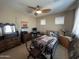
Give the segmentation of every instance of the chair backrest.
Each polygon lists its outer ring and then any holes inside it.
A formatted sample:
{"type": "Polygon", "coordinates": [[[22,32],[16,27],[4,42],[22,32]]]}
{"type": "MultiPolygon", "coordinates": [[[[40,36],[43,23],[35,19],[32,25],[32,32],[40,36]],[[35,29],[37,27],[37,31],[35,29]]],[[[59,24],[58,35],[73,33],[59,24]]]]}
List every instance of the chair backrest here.
{"type": "Polygon", "coordinates": [[[27,41],[26,46],[26,48],[29,53],[29,56],[33,56],[31,57],[36,58],[40,56],[41,54],[41,50],[37,48],[35,48],[30,42],[30,46],[28,42],[27,41]],[[28,46],[29,46],[29,47],[28,48],[28,46]]]}
{"type": "Polygon", "coordinates": [[[30,52],[31,50],[31,46],[32,42],[30,41],[29,43],[28,41],[25,43],[27,51],[30,52]]]}
{"type": "Polygon", "coordinates": [[[79,39],[75,38],[77,39],[72,40],[70,44],[69,51],[68,49],[69,53],[69,58],[72,59],[76,59],[78,57],[79,59],[79,39]]]}

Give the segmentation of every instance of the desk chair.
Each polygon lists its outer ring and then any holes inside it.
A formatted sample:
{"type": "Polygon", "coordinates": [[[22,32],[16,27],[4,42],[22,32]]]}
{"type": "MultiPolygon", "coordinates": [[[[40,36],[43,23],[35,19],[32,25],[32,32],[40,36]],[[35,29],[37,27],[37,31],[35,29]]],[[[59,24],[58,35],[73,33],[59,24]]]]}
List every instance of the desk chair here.
{"type": "Polygon", "coordinates": [[[32,42],[28,48],[28,43],[26,41],[26,47],[29,53],[28,57],[26,58],[29,59],[31,57],[34,59],[39,58],[41,54],[41,50],[37,49],[39,48],[35,48],[32,46],[32,42]]]}

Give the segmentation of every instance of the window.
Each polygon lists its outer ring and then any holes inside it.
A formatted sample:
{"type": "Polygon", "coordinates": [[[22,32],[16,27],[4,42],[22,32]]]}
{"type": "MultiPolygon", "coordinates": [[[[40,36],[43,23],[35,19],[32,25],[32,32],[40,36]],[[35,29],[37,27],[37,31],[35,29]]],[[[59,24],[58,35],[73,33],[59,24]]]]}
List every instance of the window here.
{"type": "Polygon", "coordinates": [[[12,31],[15,32],[16,32],[15,27],[16,26],[12,26],[12,31]]]}
{"type": "Polygon", "coordinates": [[[76,11],[75,17],[75,21],[72,33],[75,34],[79,39],[79,7],[76,11]]]}
{"type": "Polygon", "coordinates": [[[0,26],[0,36],[2,36],[2,30],[0,26]]]}
{"type": "Polygon", "coordinates": [[[42,19],[40,22],[40,25],[46,25],[46,19],[42,19]]]}
{"type": "Polygon", "coordinates": [[[59,16],[61,17],[56,17],[55,20],[55,24],[64,24],[64,16],[59,16]]]}

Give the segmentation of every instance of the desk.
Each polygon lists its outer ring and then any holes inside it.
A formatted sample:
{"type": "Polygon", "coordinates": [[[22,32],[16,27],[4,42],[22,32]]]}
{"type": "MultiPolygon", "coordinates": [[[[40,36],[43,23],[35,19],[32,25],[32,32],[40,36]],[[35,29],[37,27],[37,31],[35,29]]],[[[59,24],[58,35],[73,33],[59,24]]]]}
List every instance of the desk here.
{"type": "Polygon", "coordinates": [[[33,43],[33,44],[35,48],[39,48],[44,56],[49,55],[50,55],[50,59],[53,59],[53,54],[54,56],[55,50],[57,45],[58,39],[57,37],[53,37],[47,36],[43,35],[45,36],[42,36],[38,38],[35,39],[33,43]]]}

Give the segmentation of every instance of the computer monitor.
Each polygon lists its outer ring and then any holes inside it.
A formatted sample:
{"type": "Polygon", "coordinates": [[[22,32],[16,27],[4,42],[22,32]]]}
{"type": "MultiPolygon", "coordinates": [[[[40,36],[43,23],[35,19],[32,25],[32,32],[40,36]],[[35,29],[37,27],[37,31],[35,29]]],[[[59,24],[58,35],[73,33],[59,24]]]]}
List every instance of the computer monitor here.
{"type": "Polygon", "coordinates": [[[3,30],[4,32],[4,34],[11,34],[12,33],[12,29],[10,24],[4,24],[3,30]]]}

